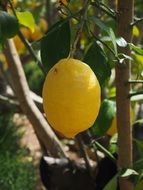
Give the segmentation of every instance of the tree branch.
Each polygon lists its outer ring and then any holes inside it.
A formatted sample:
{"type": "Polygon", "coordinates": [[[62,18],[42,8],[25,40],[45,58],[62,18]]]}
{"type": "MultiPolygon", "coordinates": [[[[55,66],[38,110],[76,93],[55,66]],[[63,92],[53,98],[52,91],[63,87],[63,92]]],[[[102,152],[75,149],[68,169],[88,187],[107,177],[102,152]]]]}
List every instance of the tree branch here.
{"type": "Polygon", "coordinates": [[[21,108],[30,121],[40,142],[49,153],[54,157],[66,157],[66,155],[62,148],[61,144],[56,136],[41,113],[38,109],[33,101],[30,96],[30,92],[29,89],[24,72],[22,68],[21,62],[20,60],[14,44],[12,40],[7,40],[5,46],[5,48],[4,52],[8,63],[9,63],[9,67],[11,74],[16,94],[17,97],[20,103],[21,108]]]}
{"type": "Polygon", "coordinates": [[[7,103],[5,104],[10,104],[15,106],[19,106],[19,102],[15,100],[14,100],[11,98],[4,95],[0,94],[0,102],[7,103]]]}
{"type": "Polygon", "coordinates": [[[25,38],[21,31],[19,29],[18,35],[20,39],[21,39],[25,46],[28,50],[30,54],[31,56],[32,54],[32,56],[37,63],[39,67],[43,73],[45,76],[46,74],[46,72],[40,59],[38,58],[33,49],[31,46],[32,45],[28,42],[27,38],[26,40],[25,38]]]}
{"type": "Polygon", "coordinates": [[[139,91],[137,92],[133,92],[129,94],[129,98],[131,98],[133,96],[139,95],[143,94],[143,91],[139,91]]]}
{"type": "Polygon", "coordinates": [[[114,12],[102,3],[96,2],[92,2],[90,3],[93,7],[94,6],[99,9],[110,17],[114,19],[116,19],[116,12],[114,12]]]}
{"type": "Polygon", "coordinates": [[[134,22],[131,23],[131,26],[133,26],[138,24],[143,21],[143,18],[136,18],[134,22]]]}
{"type": "MultiPolygon", "coordinates": [[[[118,141],[118,148],[119,146],[118,155],[118,167],[119,169],[124,168],[131,168],[132,166],[132,131],[130,115],[130,99],[128,98],[130,90],[130,83],[128,83],[130,76],[131,69],[130,68],[130,64],[131,66],[130,60],[124,60],[124,64],[120,64],[120,62],[117,63],[115,68],[116,72],[115,78],[116,84],[116,95],[117,115],[117,119],[118,141]]],[[[117,10],[118,14],[118,36],[119,36],[123,37],[129,44],[132,40],[132,28],[130,24],[132,23],[133,18],[133,14],[134,0],[118,0],[117,10]]],[[[133,184],[126,178],[120,178],[120,190],[133,190],[133,184]]],[[[131,53],[130,51],[127,47],[123,48],[120,47],[118,50],[118,53],[122,53],[128,55],[129,57],[131,53]]]]}
{"type": "Polygon", "coordinates": [[[130,80],[127,82],[132,84],[141,83],[142,85],[143,81],[143,80],[130,80]]]}

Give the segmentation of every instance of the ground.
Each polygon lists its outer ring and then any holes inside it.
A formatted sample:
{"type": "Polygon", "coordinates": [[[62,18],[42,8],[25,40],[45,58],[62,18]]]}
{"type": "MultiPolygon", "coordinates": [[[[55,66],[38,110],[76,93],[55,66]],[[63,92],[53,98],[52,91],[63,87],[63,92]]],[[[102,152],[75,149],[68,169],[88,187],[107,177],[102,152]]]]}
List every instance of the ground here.
{"type": "Polygon", "coordinates": [[[14,121],[16,124],[21,126],[22,133],[23,131],[23,136],[20,143],[22,147],[26,147],[29,151],[30,155],[33,160],[33,162],[35,166],[38,178],[36,188],[35,190],[44,190],[44,188],[41,183],[39,172],[39,161],[42,155],[41,153],[41,149],[32,126],[26,117],[26,116],[18,114],[15,114],[14,117],[14,121]]]}

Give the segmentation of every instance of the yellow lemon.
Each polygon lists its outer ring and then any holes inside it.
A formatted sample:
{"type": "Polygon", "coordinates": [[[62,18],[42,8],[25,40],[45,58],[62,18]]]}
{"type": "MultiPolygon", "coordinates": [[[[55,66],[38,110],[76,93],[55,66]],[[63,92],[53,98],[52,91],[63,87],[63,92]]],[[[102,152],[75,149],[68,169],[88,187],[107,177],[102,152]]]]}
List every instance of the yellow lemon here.
{"type": "Polygon", "coordinates": [[[12,3],[15,8],[17,5],[17,0],[12,0],[12,3]]]}
{"type": "Polygon", "coordinates": [[[8,65],[6,61],[5,55],[2,53],[0,53],[0,62],[2,62],[2,68],[5,72],[8,68],[8,65]]]}
{"type": "Polygon", "coordinates": [[[117,118],[115,116],[112,121],[111,127],[108,129],[107,134],[111,136],[113,136],[116,132],[117,134],[117,118]]]}
{"type": "MultiPolygon", "coordinates": [[[[107,134],[111,136],[113,136],[116,132],[117,134],[117,117],[114,117],[112,121],[111,127],[108,129],[107,134]]],[[[133,123],[134,119],[134,114],[132,108],[130,108],[131,119],[131,123],[133,123]]]]}
{"type": "Polygon", "coordinates": [[[61,133],[68,138],[72,138],[78,133],[87,129],[92,126],[97,117],[99,110],[101,101],[100,100],[100,86],[98,81],[94,73],[88,65],[79,60],[70,58],[64,58],[66,59],[61,59],[58,63],[54,65],[48,73],[45,80],[43,88],[43,105],[46,116],[49,123],[53,128],[61,133]]]}
{"type": "Polygon", "coordinates": [[[40,28],[41,27],[36,26],[35,29],[36,30],[32,33],[31,31],[30,35],[30,39],[33,41],[39,40],[39,39],[43,37],[44,34],[42,32],[40,28]]]}
{"type": "Polygon", "coordinates": [[[40,28],[43,33],[47,32],[48,28],[48,24],[46,20],[43,18],[41,18],[39,24],[39,26],[40,28]]]}
{"type": "MultiPolygon", "coordinates": [[[[21,40],[17,34],[13,39],[17,50],[19,54],[23,54],[25,52],[26,48],[24,44],[21,40]]],[[[30,30],[29,29],[25,27],[21,27],[20,30],[26,39],[29,40],[30,36],[30,30]]]]}
{"type": "Polygon", "coordinates": [[[24,53],[25,49],[25,45],[24,44],[21,40],[17,34],[13,39],[14,41],[14,43],[19,54],[20,54],[24,53]]]}
{"type": "Polygon", "coordinates": [[[68,4],[68,0],[59,0],[59,4],[62,5],[67,5],[68,4]]]}

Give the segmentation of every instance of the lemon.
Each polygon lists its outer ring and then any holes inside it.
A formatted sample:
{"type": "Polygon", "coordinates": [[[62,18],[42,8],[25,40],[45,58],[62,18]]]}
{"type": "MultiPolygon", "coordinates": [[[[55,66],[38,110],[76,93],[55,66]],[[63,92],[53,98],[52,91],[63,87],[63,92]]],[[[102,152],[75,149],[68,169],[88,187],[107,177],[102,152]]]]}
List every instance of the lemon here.
{"type": "Polygon", "coordinates": [[[61,59],[58,63],[54,65],[48,73],[45,80],[43,88],[43,105],[46,116],[49,123],[53,128],[61,133],[68,138],[72,138],[78,133],[87,129],[92,126],[97,117],[99,111],[100,105],[100,86],[98,81],[94,73],[88,65],[79,60],[70,58],[64,58],[66,59],[61,59]]]}
{"type": "Polygon", "coordinates": [[[114,117],[112,121],[111,127],[108,129],[107,134],[111,136],[113,136],[116,132],[117,134],[117,117],[114,117]]]}
{"type": "Polygon", "coordinates": [[[41,18],[39,22],[39,26],[41,30],[43,33],[43,35],[46,31],[47,33],[48,28],[48,24],[46,20],[43,18],[41,18]]]}
{"type": "MultiPolygon", "coordinates": [[[[116,132],[117,134],[117,117],[115,116],[112,121],[111,126],[108,130],[107,133],[108,135],[113,136],[116,132]]],[[[134,113],[132,108],[130,108],[131,120],[131,125],[134,121],[134,113]]]]}
{"type": "Polygon", "coordinates": [[[33,42],[34,41],[38,40],[43,37],[44,34],[42,32],[40,28],[41,27],[36,26],[35,29],[36,30],[32,33],[31,31],[30,38],[33,42]]]}
{"type": "MultiPolygon", "coordinates": [[[[25,52],[26,48],[24,44],[21,40],[17,34],[13,39],[17,50],[19,54],[23,54],[25,52]]],[[[28,40],[30,39],[30,30],[29,29],[25,27],[21,27],[20,30],[24,37],[28,40]]]]}
{"type": "Polygon", "coordinates": [[[4,54],[2,53],[0,53],[0,61],[2,64],[2,68],[5,72],[8,68],[8,65],[4,54]]]}
{"type": "Polygon", "coordinates": [[[16,7],[18,2],[16,1],[18,0],[12,0],[13,7],[16,7]]]}

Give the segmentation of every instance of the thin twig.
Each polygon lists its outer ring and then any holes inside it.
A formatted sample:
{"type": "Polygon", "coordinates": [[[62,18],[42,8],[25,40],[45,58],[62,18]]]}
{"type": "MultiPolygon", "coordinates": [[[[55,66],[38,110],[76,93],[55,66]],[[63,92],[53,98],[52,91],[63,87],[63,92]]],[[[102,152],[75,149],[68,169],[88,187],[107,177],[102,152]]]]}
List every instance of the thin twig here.
{"type": "Polygon", "coordinates": [[[14,8],[11,0],[8,0],[9,3],[13,13],[17,19],[17,17],[16,12],[14,8]]]}
{"type": "Polygon", "coordinates": [[[5,102],[7,105],[7,103],[10,104],[17,106],[19,106],[19,102],[15,100],[14,100],[11,98],[0,94],[0,101],[5,102]]]}
{"type": "MultiPolygon", "coordinates": [[[[19,29],[18,35],[24,44],[26,48],[27,48],[29,52],[37,63],[40,68],[44,74],[45,76],[46,74],[46,72],[41,61],[39,59],[35,53],[35,52],[28,41],[27,41],[21,31],[19,29]]],[[[17,15],[12,3],[11,0],[8,0],[9,3],[13,13],[17,19],[17,15]]]]}
{"type": "Polygon", "coordinates": [[[143,96],[143,91],[139,91],[137,92],[131,92],[128,97],[131,98],[132,96],[141,95],[142,94],[143,96]]]}
{"type": "Polygon", "coordinates": [[[117,13],[117,11],[112,9],[106,5],[104,3],[100,2],[100,5],[104,7],[108,10],[109,10],[109,12],[113,13],[115,16],[117,13]]]}
{"type": "MultiPolygon", "coordinates": [[[[98,149],[99,149],[107,156],[114,162],[116,162],[116,160],[112,154],[107,150],[105,149],[107,148],[105,148],[99,143],[95,140],[91,140],[91,145],[92,145],[95,151],[96,152],[97,150],[98,149]]],[[[90,138],[91,139],[92,139],[92,136],[90,131],[88,129],[88,134],[90,138]]],[[[97,160],[98,163],[99,161],[97,153],[96,154],[97,160]]]]}
{"type": "MultiPolygon", "coordinates": [[[[114,15],[113,12],[109,11],[111,12],[107,11],[111,9],[107,9],[107,6],[105,10],[105,8],[103,8],[103,4],[100,5],[99,3],[95,2],[91,2],[92,7],[93,6],[96,6],[98,8],[102,11],[109,16],[114,19],[116,19],[115,13],[114,15]]],[[[104,7],[105,7],[105,6],[104,5],[104,7]]]]}
{"type": "Polygon", "coordinates": [[[78,134],[76,137],[76,139],[78,143],[81,155],[84,159],[85,161],[85,163],[91,177],[93,177],[92,167],[91,167],[89,158],[87,152],[85,151],[85,147],[81,137],[81,134],[78,134]]]}
{"type": "Polygon", "coordinates": [[[85,2],[82,10],[81,17],[81,21],[79,30],[77,31],[75,39],[73,44],[71,48],[70,55],[68,56],[73,57],[74,56],[76,49],[78,43],[83,30],[84,25],[86,21],[87,12],[89,3],[89,0],[85,0],[85,2]]]}
{"type": "Polygon", "coordinates": [[[91,142],[96,145],[95,146],[99,147],[97,148],[99,149],[107,156],[115,163],[116,161],[115,157],[107,150],[106,151],[106,147],[105,149],[101,144],[96,141],[91,142]]]}
{"type": "Polygon", "coordinates": [[[131,84],[138,83],[143,83],[143,80],[129,80],[128,83],[133,83],[131,84]]]}
{"type": "Polygon", "coordinates": [[[46,74],[46,72],[41,61],[39,59],[35,53],[35,52],[28,41],[27,41],[21,31],[20,32],[19,30],[18,35],[28,50],[29,52],[37,63],[40,68],[44,74],[45,76],[46,74]]]}
{"type": "Polygon", "coordinates": [[[137,19],[129,25],[133,26],[138,24],[138,23],[143,21],[143,18],[139,18],[137,19]]]}

